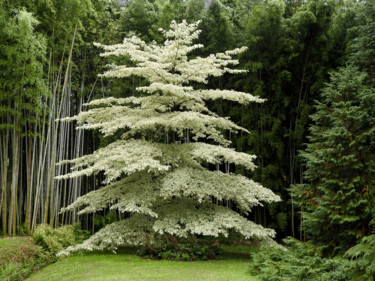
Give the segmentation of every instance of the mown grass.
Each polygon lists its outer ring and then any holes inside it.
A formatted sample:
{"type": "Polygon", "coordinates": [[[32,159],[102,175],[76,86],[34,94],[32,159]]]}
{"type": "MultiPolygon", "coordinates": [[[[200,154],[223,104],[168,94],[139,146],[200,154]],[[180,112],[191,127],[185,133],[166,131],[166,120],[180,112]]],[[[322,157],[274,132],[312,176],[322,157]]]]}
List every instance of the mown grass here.
{"type": "Polygon", "coordinates": [[[127,248],[121,250],[116,254],[105,252],[98,252],[86,253],[82,255],[76,255],[65,258],[33,274],[28,280],[32,281],[75,280],[137,280],[174,280],[178,281],[183,280],[243,280],[259,280],[255,277],[250,275],[249,270],[250,253],[256,251],[256,248],[251,247],[231,246],[223,246],[224,254],[221,260],[187,262],[146,260],[137,256],[134,249],[127,248]]]}

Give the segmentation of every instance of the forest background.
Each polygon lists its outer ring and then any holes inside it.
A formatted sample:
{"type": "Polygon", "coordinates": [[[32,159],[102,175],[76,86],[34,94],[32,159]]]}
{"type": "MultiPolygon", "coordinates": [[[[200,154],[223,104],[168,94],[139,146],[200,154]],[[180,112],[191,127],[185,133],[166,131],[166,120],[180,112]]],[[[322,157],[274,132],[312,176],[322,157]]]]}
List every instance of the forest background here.
{"type": "MultiPolygon", "coordinates": [[[[326,102],[322,93],[330,81],[330,73],[348,64],[354,64],[369,75],[366,81],[373,86],[374,56],[374,30],[365,28],[374,26],[375,8],[371,1],[297,0],[211,0],[138,0],[122,1],[100,0],[0,0],[0,216],[1,220],[0,231],[5,235],[14,235],[32,231],[39,223],[47,223],[54,227],[80,221],[83,228],[93,232],[109,220],[121,219],[122,214],[104,212],[77,217],[76,210],[60,214],[60,209],[72,203],[81,195],[100,187],[103,174],[57,182],[55,176],[66,174],[70,168],[54,165],[62,160],[75,158],[92,152],[111,141],[100,136],[97,131],[87,132],[76,130],[74,124],[54,120],[75,115],[85,108],[84,104],[96,98],[109,97],[124,97],[134,94],[136,87],[143,85],[142,79],[135,77],[129,80],[110,80],[99,77],[109,60],[99,56],[101,51],[93,43],[113,44],[121,42],[124,37],[135,34],[147,42],[153,41],[160,42],[159,27],[167,29],[172,20],[194,22],[202,20],[199,26],[202,32],[197,41],[205,46],[197,55],[206,55],[244,46],[249,49],[240,56],[240,68],[248,70],[246,74],[211,79],[206,88],[232,89],[250,93],[268,100],[262,104],[238,105],[227,102],[212,102],[212,106],[219,115],[228,116],[236,123],[249,130],[252,134],[228,135],[237,151],[258,155],[256,162],[258,168],[252,173],[227,164],[220,168],[227,172],[234,171],[248,176],[282,197],[281,203],[254,208],[248,219],[277,231],[279,239],[288,236],[306,240],[305,227],[301,223],[306,216],[305,206],[309,199],[289,189],[305,182],[306,163],[300,153],[313,138],[309,139],[309,127],[314,123],[312,117],[317,110],[316,101],[326,102]]],[[[363,225],[360,237],[371,233],[368,225],[363,225]]],[[[230,208],[236,208],[232,201],[218,202],[230,208]]],[[[299,187],[306,194],[312,189],[299,187]]],[[[345,77],[357,74],[354,70],[345,77]]],[[[341,205],[349,210],[352,205],[341,205]]]]}

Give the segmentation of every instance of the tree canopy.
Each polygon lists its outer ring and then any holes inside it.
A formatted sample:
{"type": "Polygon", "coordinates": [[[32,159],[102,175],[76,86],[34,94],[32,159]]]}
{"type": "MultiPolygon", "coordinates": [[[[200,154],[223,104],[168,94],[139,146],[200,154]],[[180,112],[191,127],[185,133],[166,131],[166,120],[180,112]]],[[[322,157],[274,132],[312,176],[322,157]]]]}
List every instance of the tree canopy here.
{"type": "Polygon", "coordinates": [[[239,62],[233,58],[247,48],[240,48],[203,57],[193,55],[195,50],[204,46],[192,42],[199,37],[198,22],[190,25],[185,21],[178,23],[172,21],[169,30],[159,29],[165,39],[164,44],[148,43],[135,36],[124,39],[123,43],[111,45],[96,44],[106,50],[101,56],[126,56],[132,62],[127,65],[109,64],[110,69],[101,76],[112,78],[127,78],[136,75],[147,80],[148,86],[136,87],[137,95],[120,99],[110,98],[91,101],[89,110],[64,121],[76,120],[82,129],[97,129],[106,136],[117,135],[117,140],[89,155],[65,161],[59,164],[74,163],[73,172],[58,178],[62,179],[94,174],[104,170],[106,185],[79,198],[64,210],[85,206],[79,213],[99,211],[109,204],[115,209],[129,214],[129,218],[106,226],[82,244],[74,248],[68,248],[65,253],[78,249],[114,248],[123,244],[141,244],[148,233],[152,236],[165,233],[181,237],[196,235],[210,236],[227,235],[229,230],[236,231],[248,239],[267,240],[275,235],[275,231],[255,224],[229,208],[215,205],[214,200],[233,200],[239,209],[246,214],[254,206],[281,200],[272,191],[241,175],[209,170],[209,166],[231,163],[252,170],[256,167],[253,162],[255,156],[235,151],[227,147],[231,142],[224,137],[223,132],[247,131],[226,118],[220,117],[206,106],[206,101],[219,99],[235,101],[241,104],[265,101],[259,97],[239,91],[214,89],[210,90],[195,89],[191,83],[207,83],[210,76],[219,77],[226,73],[243,73],[244,71],[231,68],[239,62]]]}

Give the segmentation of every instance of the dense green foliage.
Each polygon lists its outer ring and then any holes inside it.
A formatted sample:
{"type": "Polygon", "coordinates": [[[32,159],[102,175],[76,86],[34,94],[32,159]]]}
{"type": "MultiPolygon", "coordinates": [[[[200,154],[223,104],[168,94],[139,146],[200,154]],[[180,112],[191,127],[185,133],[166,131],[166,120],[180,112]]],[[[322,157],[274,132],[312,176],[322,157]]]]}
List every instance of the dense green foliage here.
{"type": "Polygon", "coordinates": [[[43,247],[45,250],[50,252],[54,255],[66,248],[70,246],[75,245],[81,242],[88,237],[89,233],[87,231],[81,230],[81,225],[78,223],[74,225],[67,225],[57,228],[53,228],[48,225],[41,224],[34,230],[33,237],[37,244],[43,247]]]}
{"type": "Polygon", "coordinates": [[[349,46],[351,51],[348,61],[348,65],[332,73],[330,81],[322,90],[321,98],[315,105],[315,113],[311,115],[313,123],[310,127],[310,135],[307,149],[300,154],[305,161],[306,169],[305,176],[306,184],[293,186],[292,191],[303,211],[303,225],[309,239],[324,247],[328,252],[337,251],[343,252],[360,241],[363,236],[370,235],[374,218],[375,196],[374,192],[375,178],[375,108],[375,92],[372,74],[372,63],[375,58],[374,47],[372,43],[374,36],[368,29],[375,25],[375,8],[374,3],[368,2],[362,6],[357,17],[360,25],[352,29],[356,31],[356,37],[349,46]]]}
{"type": "Polygon", "coordinates": [[[375,274],[375,234],[362,238],[361,242],[355,246],[349,249],[344,255],[349,258],[353,261],[352,269],[353,267],[353,274],[357,280],[374,280],[375,274]]]}
{"type": "Polygon", "coordinates": [[[350,266],[350,262],[340,257],[332,258],[323,258],[318,248],[310,244],[301,242],[293,239],[285,239],[284,241],[288,247],[284,249],[265,248],[256,253],[252,254],[252,262],[250,270],[252,274],[257,274],[261,280],[275,281],[280,280],[315,280],[326,281],[335,280],[337,281],[352,280],[350,266]]]}
{"type": "Polygon", "coordinates": [[[309,183],[295,187],[294,191],[305,208],[304,219],[306,230],[310,238],[324,245],[345,249],[349,246],[355,244],[362,236],[370,234],[371,229],[369,224],[373,218],[374,194],[373,188],[375,181],[375,149],[374,145],[375,125],[375,89],[366,86],[367,75],[350,66],[332,74],[331,81],[323,91],[322,96],[324,100],[316,105],[316,112],[312,117],[314,124],[311,128],[310,144],[302,155],[306,160],[306,179],[309,183]]]}

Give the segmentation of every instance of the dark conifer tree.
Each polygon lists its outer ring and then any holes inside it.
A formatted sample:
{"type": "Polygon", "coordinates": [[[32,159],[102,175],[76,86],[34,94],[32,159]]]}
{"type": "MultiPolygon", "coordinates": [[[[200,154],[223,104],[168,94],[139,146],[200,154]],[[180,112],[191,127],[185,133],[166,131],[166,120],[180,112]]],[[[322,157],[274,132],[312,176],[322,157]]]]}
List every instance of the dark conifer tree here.
{"type": "Polygon", "coordinates": [[[367,75],[350,66],[339,70],[331,75],[331,81],[324,89],[322,95],[323,100],[315,105],[316,113],[311,116],[315,124],[310,127],[310,143],[302,155],[306,162],[307,169],[305,177],[309,184],[295,186],[291,189],[304,207],[304,226],[310,239],[331,249],[345,249],[349,246],[354,244],[362,237],[372,232],[369,224],[373,215],[374,193],[372,189],[375,183],[375,90],[366,85],[367,75]]]}
{"type": "Polygon", "coordinates": [[[356,28],[357,38],[352,41],[348,66],[340,69],[331,75],[331,81],[322,91],[321,102],[317,103],[315,107],[316,112],[311,116],[314,123],[310,128],[311,136],[306,151],[301,154],[305,160],[307,170],[304,176],[308,183],[304,185],[297,185],[292,188],[292,193],[298,198],[299,202],[304,208],[304,226],[311,240],[326,246],[331,250],[344,250],[358,242],[362,237],[371,233],[374,213],[375,157],[375,90],[373,86],[373,70],[375,55],[373,44],[374,32],[368,27],[373,27],[375,22],[375,4],[368,2],[360,6],[357,18],[358,24],[356,28]]]}

